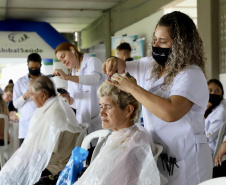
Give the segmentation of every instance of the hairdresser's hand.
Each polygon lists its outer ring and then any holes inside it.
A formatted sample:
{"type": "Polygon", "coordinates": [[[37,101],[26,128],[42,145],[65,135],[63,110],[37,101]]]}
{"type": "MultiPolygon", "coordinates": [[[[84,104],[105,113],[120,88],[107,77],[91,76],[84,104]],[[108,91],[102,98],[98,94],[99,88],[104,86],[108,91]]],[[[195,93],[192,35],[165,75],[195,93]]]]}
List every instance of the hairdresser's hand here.
{"type": "Polygon", "coordinates": [[[58,93],[59,96],[66,99],[67,98],[71,95],[68,93],[63,93],[65,94],[58,93]]]}
{"type": "Polygon", "coordinates": [[[119,60],[118,59],[114,57],[111,57],[109,58],[103,63],[102,68],[103,73],[108,74],[106,75],[112,76],[118,69],[118,64],[119,60]]]}
{"type": "Polygon", "coordinates": [[[102,68],[103,73],[107,74],[108,76],[112,76],[113,74],[117,72],[118,73],[120,74],[125,72],[126,63],[127,62],[116,57],[111,57],[109,58],[103,63],[102,68]]]}
{"type": "Polygon", "coordinates": [[[131,92],[134,86],[137,86],[137,82],[135,78],[131,76],[132,77],[123,76],[115,75],[111,78],[110,83],[119,88],[119,89],[128,93],[132,93],[131,92]]]}
{"type": "Polygon", "coordinates": [[[222,143],[220,148],[215,158],[215,166],[221,165],[223,156],[226,155],[226,141],[222,143]]]}
{"type": "Polygon", "coordinates": [[[66,80],[67,76],[67,73],[66,75],[62,69],[55,69],[53,73],[53,75],[55,75],[59,77],[64,80],[66,80]]]}

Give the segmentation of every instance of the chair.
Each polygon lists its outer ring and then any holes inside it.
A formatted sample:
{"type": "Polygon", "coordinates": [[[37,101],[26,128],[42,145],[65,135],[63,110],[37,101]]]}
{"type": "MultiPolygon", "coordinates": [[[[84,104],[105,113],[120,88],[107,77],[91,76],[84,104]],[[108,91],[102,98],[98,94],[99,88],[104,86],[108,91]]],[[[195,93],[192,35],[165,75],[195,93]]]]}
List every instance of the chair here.
{"type": "Polygon", "coordinates": [[[218,134],[218,138],[214,154],[213,159],[213,165],[215,162],[214,161],[215,157],[217,154],[220,148],[223,141],[224,137],[226,134],[226,122],[224,122],[220,129],[218,134]]]}
{"type": "Polygon", "coordinates": [[[81,123],[80,125],[83,129],[81,133],[79,135],[76,141],[75,148],[77,146],[81,147],[83,141],[87,134],[88,128],[89,128],[89,124],[87,123],[81,123]]]}
{"type": "Polygon", "coordinates": [[[163,146],[160,144],[155,143],[156,155],[155,153],[154,158],[156,162],[157,163],[159,155],[161,154],[163,150],[163,146]]]}
{"type": "Polygon", "coordinates": [[[218,178],[210,179],[199,184],[197,185],[225,185],[226,183],[226,177],[220,177],[218,178]]]}
{"type": "MultiPolygon", "coordinates": [[[[91,163],[99,153],[103,145],[106,141],[108,137],[111,133],[111,131],[106,129],[101,129],[103,130],[98,130],[91,133],[85,137],[82,143],[81,148],[86,149],[84,150],[88,150],[88,149],[90,145],[90,143],[93,139],[98,138],[98,141],[96,146],[94,150],[91,158],[91,163]]],[[[86,161],[83,162],[83,163],[85,167],[86,161]]]]}
{"type": "Polygon", "coordinates": [[[4,114],[0,114],[0,119],[4,119],[5,123],[4,134],[4,145],[2,146],[0,146],[0,168],[2,168],[8,159],[8,152],[9,148],[8,143],[8,130],[9,130],[8,126],[9,128],[8,123],[8,116],[4,114]],[[5,151],[6,153],[6,158],[4,155],[5,151]]]}

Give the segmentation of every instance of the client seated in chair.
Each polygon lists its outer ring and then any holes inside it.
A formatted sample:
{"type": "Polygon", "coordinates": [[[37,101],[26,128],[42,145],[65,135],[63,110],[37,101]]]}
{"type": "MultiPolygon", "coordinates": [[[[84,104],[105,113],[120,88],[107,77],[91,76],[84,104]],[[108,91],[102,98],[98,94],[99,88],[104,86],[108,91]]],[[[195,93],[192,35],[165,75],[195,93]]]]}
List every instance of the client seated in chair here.
{"type": "Polygon", "coordinates": [[[37,107],[32,117],[26,137],[20,148],[18,149],[4,166],[0,173],[0,184],[19,184],[17,185],[33,184],[37,182],[42,175],[54,174],[64,169],[69,159],[77,138],[82,129],[77,122],[75,115],[70,106],[62,99],[56,95],[54,84],[50,79],[42,75],[35,80],[30,82],[29,87],[29,91],[30,99],[34,101],[37,107]]]}
{"type": "Polygon", "coordinates": [[[132,95],[120,90],[106,81],[100,86],[98,91],[100,110],[100,114],[102,121],[102,127],[105,129],[113,129],[112,133],[108,138],[105,144],[98,155],[79,179],[73,184],[76,185],[118,185],[159,185],[160,183],[160,175],[153,156],[155,153],[154,144],[150,136],[142,126],[134,123],[139,106],[137,100],[132,95]]]}

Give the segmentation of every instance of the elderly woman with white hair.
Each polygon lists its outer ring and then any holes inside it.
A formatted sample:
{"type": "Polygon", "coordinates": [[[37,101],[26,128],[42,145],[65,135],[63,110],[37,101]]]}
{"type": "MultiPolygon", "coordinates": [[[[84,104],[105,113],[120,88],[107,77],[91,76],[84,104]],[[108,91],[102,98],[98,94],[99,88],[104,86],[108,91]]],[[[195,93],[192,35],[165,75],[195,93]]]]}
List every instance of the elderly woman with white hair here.
{"type": "Polygon", "coordinates": [[[74,185],[126,185],[126,184],[133,185],[160,185],[160,175],[153,156],[155,153],[155,148],[151,137],[142,126],[134,123],[139,106],[137,100],[130,94],[120,90],[106,81],[100,87],[98,91],[100,110],[100,114],[102,122],[102,127],[105,129],[113,129],[112,133],[108,138],[106,143],[96,158],[74,185]]]}
{"type": "Polygon", "coordinates": [[[18,185],[31,185],[38,181],[42,173],[46,173],[46,171],[51,174],[55,174],[64,169],[69,159],[77,138],[82,129],[78,124],[76,120],[75,115],[70,106],[63,100],[59,97],[56,96],[55,88],[53,82],[45,76],[41,76],[35,80],[30,82],[29,87],[29,91],[30,99],[33,100],[37,107],[32,117],[26,138],[21,146],[8,161],[0,172],[0,184],[9,185],[17,184],[18,185]]]}

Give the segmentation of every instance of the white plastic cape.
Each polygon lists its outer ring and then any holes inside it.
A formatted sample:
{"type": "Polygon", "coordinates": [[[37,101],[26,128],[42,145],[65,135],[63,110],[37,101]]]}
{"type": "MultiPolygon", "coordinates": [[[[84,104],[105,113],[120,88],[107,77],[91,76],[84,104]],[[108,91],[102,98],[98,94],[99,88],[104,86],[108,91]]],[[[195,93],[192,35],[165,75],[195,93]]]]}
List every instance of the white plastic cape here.
{"type": "Polygon", "coordinates": [[[57,141],[61,132],[65,131],[69,131],[73,133],[77,133],[81,132],[82,128],[78,124],[76,120],[75,115],[70,106],[66,103],[59,97],[55,97],[50,99],[43,107],[36,109],[32,117],[26,138],[20,148],[18,149],[4,166],[0,173],[0,185],[32,185],[39,180],[42,172],[48,164],[57,141]]]}
{"type": "Polygon", "coordinates": [[[148,133],[144,129],[144,128],[138,125],[133,125],[133,126],[114,132],[109,136],[105,145],[95,159],[87,169],[82,176],[74,185],[160,185],[160,177],[158,169],[152,153],[152,149],[154,145],[152,139],[148,133]]]}

